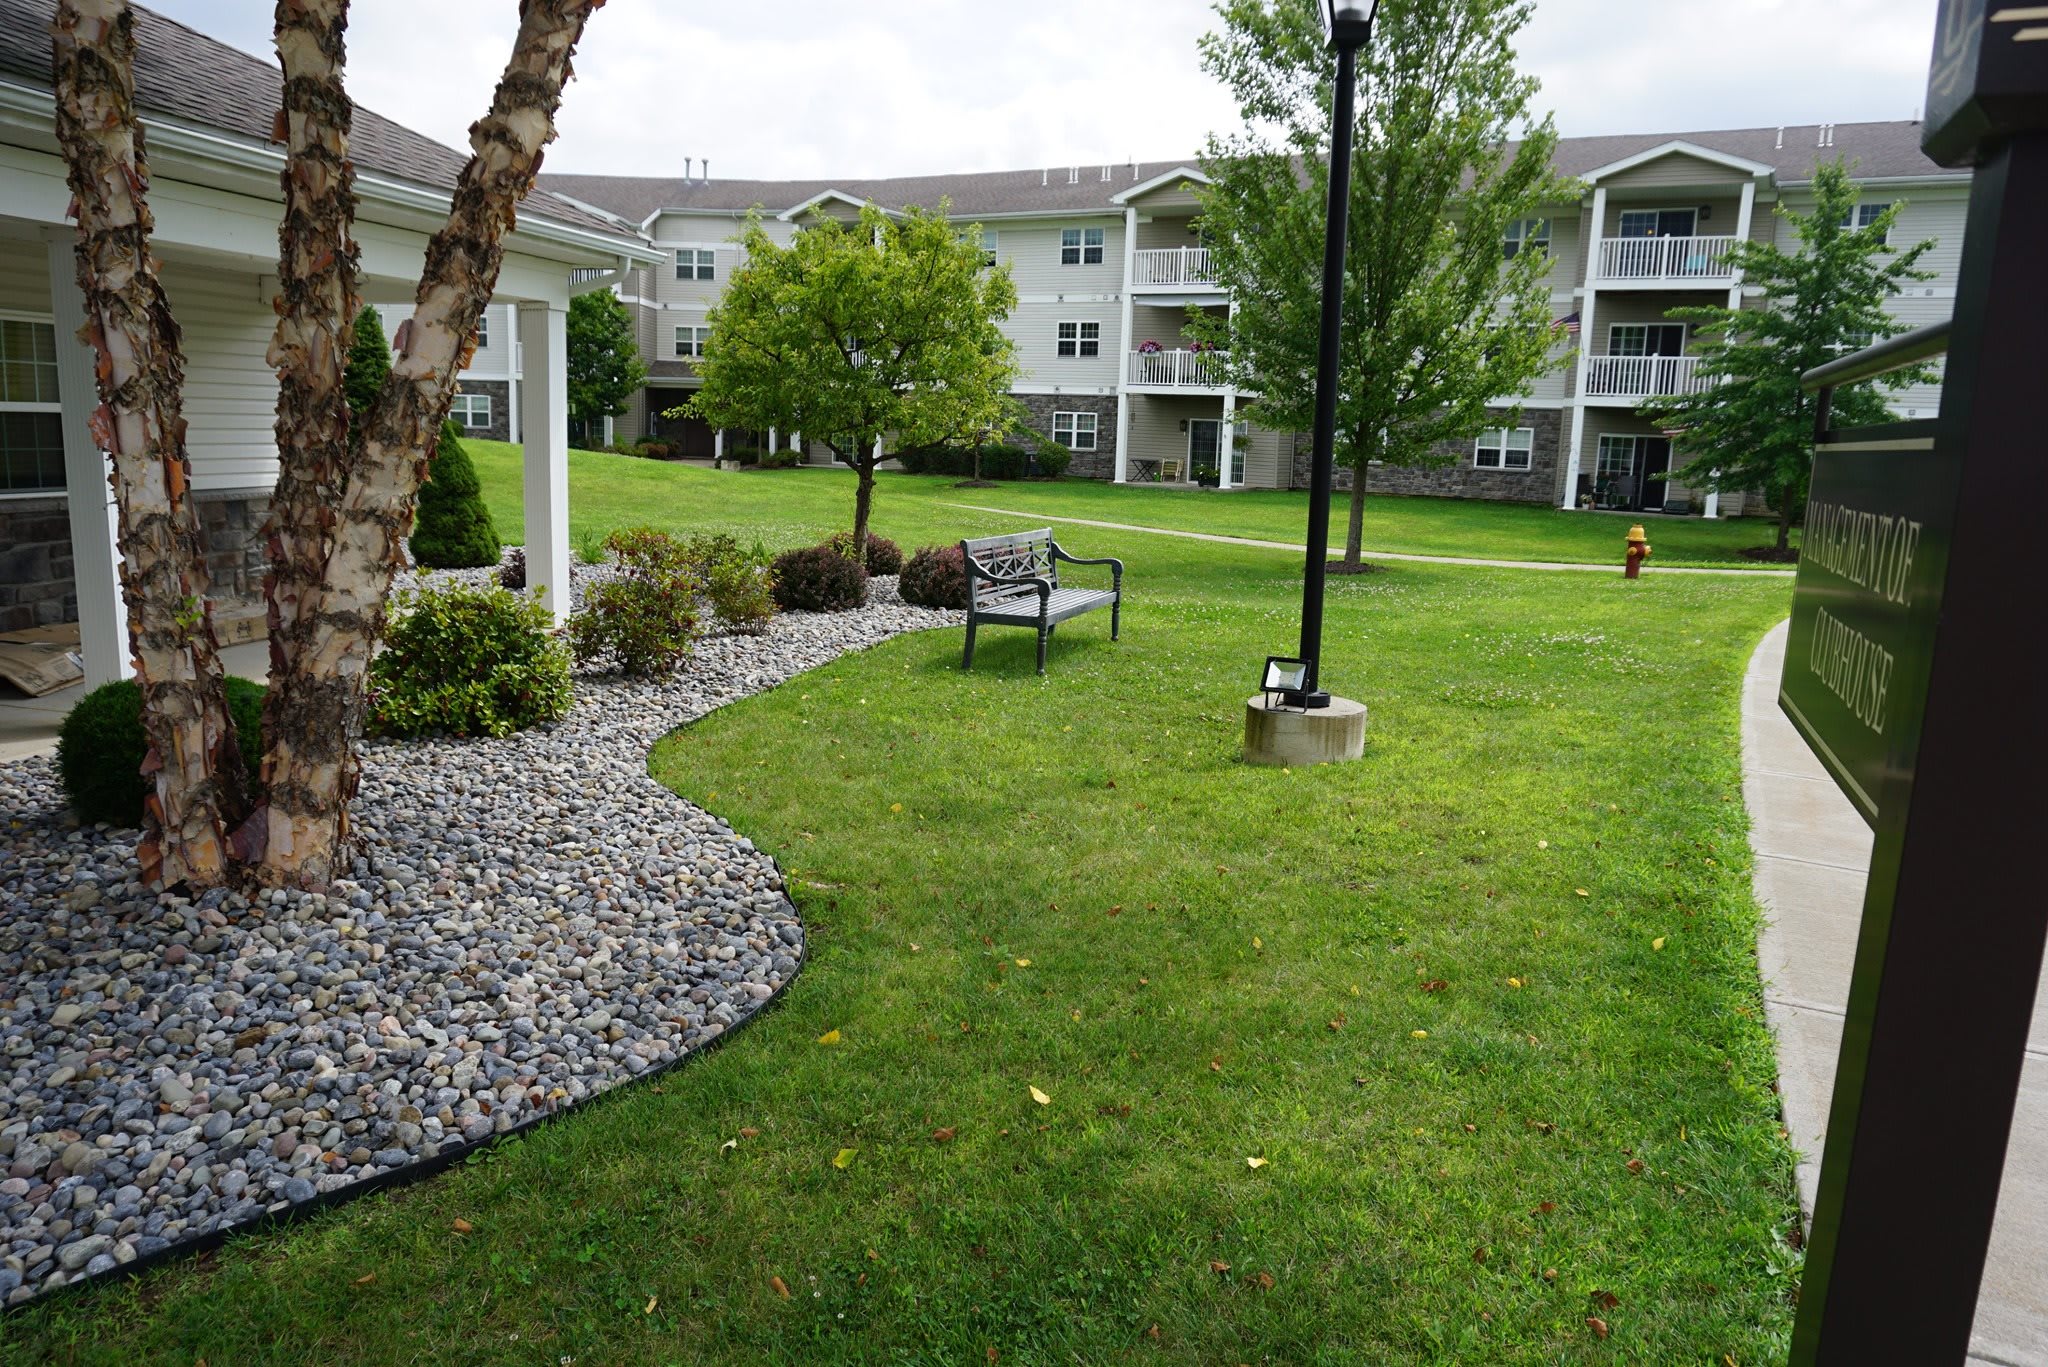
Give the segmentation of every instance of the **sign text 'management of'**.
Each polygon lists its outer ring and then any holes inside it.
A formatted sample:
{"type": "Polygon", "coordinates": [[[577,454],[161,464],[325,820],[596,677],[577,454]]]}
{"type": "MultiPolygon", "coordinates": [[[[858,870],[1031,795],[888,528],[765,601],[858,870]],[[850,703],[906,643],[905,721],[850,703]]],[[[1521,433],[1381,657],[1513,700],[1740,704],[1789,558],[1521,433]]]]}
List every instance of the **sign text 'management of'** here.
{"type": "Polygon", "coordinates": [[[1875,823],[1894,732],[1894,672],[1903,656],[1928,645],[1917,637],[1932,625],[1922,588],[1930,595],[1928,550],[1943,543],[1949,485],[1932,450],[1931,431],[1902,428],[1818,447],[1800,558],[1780,704],[1866,820],[1875,823]]]}

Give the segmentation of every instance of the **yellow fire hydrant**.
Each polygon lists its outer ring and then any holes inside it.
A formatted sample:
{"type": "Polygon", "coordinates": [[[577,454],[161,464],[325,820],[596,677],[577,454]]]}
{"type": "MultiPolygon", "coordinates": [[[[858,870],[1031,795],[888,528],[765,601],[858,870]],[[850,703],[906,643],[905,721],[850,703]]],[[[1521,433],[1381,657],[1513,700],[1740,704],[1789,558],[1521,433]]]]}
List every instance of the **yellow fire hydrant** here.
{"type": "Polygon", "coordinates": [[[1636,524],[1630,528],[1626,540],[1625,565],[1625,577],[1632,580],[1638,578],[1642,562],[1651,555],[1651,547],[1647,541],[1644,526],[1636,524]]]}

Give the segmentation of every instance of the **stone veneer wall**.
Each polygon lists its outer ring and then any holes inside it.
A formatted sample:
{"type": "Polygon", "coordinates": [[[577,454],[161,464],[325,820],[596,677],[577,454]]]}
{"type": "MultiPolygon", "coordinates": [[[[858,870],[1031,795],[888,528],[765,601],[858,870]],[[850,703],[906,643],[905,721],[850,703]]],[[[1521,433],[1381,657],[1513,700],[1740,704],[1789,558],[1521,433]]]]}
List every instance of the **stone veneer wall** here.
{"type": "MultiPolygon", "coordinates": [[[[61,495],[49,498],[0,500],[0,632],[77,621],[78,607],[66,501],[61,495]]],[[[201,541],[223,642],[262,633],[226,624],[229,619],[263,619],[262,588],[265,568],[260,531],[269,501],[269,490],[199,491],[192,498],[200,521],[201,541]]]]}
{"type": "Polygon", "coordinates": [[[491,398],[492,420],[488,426],[465,429],[465,435],[493,441],[509,442],[511,430],[510,416],[511,386],[509,381],[465,379],[459,383],[463,393],[487,395],[491,398]]]}
{"type": "MultiPolygon", "coordinates": [[[[1560,409],[1524,409],[1514,425],[1534,428],[1531,468],[1527,471],[1484,469],[1473,466],[1473,441],[1439,444],[1435,451],[1452,459],[1439,468],[1408,467],[1374,463],[1368,469],[1367,494],[1424,495],[1553,505],[1561,496],[1564,426],[1560,409]]],[[[1292,488],[1307,488],[1312,444],[1309,433],[1294,433],[1292,488]]],[[[1333,488],[1349,491],[1353,472],[1341,466],[1333,472],[1333,488]]],[[[1507,426],[1508,410],[1488,410],[1507,426]]]]}
{"type": "MultiPolygon", "coordinates": [[[[1097,419],[1097,448],[1093,451],[1074,451],[1068,471],[1070,477],[1109,479],[1114,477],[1115,463],[1117,398],[1112,395],[1014,394],[1015,398],[1030,412],[1033,426],[1050,436],[1055,412],[1093,412],[1097,419]]],[[[1027,436],[1018,443],[1035,450],[1036,442],[1027,436]]]]}

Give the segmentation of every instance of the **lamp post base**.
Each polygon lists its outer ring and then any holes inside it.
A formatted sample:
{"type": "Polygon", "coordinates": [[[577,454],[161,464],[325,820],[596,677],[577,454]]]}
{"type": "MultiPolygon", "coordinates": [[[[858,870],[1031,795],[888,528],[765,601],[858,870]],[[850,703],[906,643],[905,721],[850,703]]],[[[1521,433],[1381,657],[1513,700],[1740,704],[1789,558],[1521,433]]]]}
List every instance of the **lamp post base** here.
{"type": "Polygon", "coordinates": [[[1244,757],[1247,764],[1298,767],[1355,760],[1361,758],[1368,710],[1363,703],[1340,697],[1329,697],[1328,706],[1311,710],[1300,710],[1269,702],[1265,694],[1247,699],[1245,715],[1244,757]]]}

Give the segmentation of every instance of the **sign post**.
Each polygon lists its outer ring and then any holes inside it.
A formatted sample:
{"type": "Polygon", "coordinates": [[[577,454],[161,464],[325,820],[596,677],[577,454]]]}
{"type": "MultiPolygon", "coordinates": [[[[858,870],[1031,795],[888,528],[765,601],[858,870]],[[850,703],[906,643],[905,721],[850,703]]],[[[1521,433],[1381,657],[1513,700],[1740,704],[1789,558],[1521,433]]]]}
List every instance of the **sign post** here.
{"type": "MultiPolygon", "coordinates": [[[[2048,18],[2040,8],[1942,0],[1922,145],[1939,162],[1976,165],[1939,418],[1823,437],[1818,447],[1781,703],[1876,832],[1793,1345],[1798,1367],[1879,1363],[1962,1364],[1966,1359],[2048,929],[2048,899],[2040,859],[2048,737],[2037,671],[2048,611],[2030,568],[2039,555],[2038,515],[2025,483],[2048,455],[2041,418],[2048,364],[2037,338],[2048,304],[2048,18]]],[[[1910,334],[1808,373],[1808,386],[1826,391],[1925,356],[1940,337],[1910,334]]]]}

